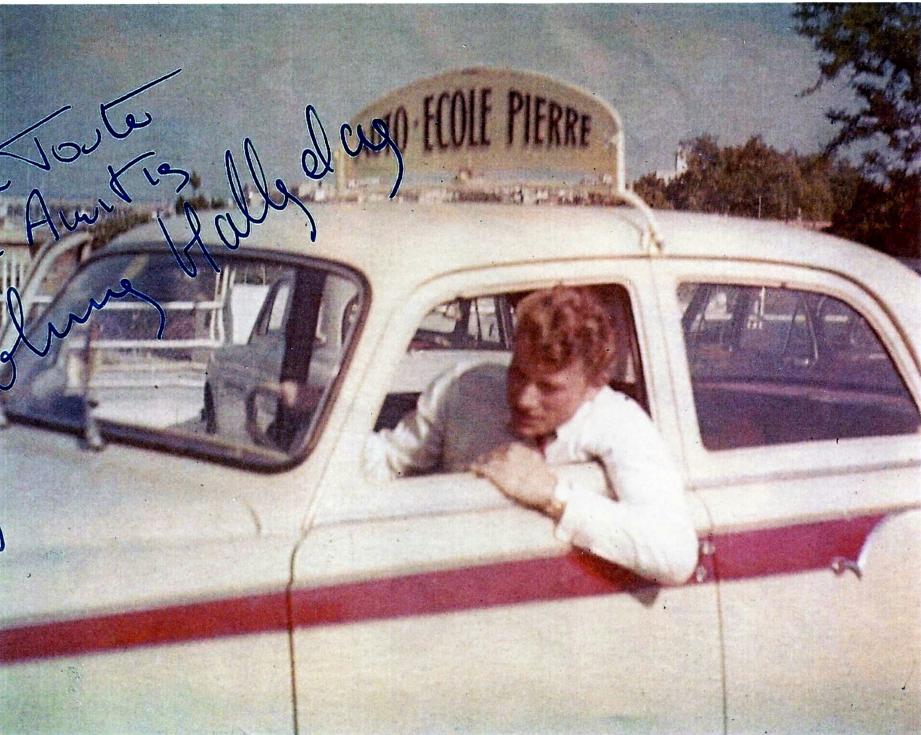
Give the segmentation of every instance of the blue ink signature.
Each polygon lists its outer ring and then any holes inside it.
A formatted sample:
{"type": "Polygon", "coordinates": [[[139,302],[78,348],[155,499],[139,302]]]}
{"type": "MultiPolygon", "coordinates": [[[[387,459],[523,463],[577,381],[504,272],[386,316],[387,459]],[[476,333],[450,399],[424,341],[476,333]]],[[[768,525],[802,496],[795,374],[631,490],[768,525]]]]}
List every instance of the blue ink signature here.
{"type": "Polygon", "coordinates": [[[340,137],[343,149],[352,158],[358,157],[366,146],[372,152],[379,153],[385,148],[390,148],[397,160],[398,172],[389,196],[391,198],[395,197],[402,182],[404,170],[403,156],[396,143],[391,137],[386,122],[379,118],[373,118],[370,126],[381,138],[380,142],[376,144],[371,142],[366,136],[360,124],[357,125],[355,133],[358,137],[358,146],[354,149],[350,148],[346,138],[352,136],[353,132],[351,126],[347,123],[343,123],[340,128],[340,137]]]}
{"type": "MultiPolygon", "coordinates": [[[[280,177],[273,180],[281,199],[277,200],[270,194],[266,174],[252,140],[247,136],[243,142],[243,154],[250,177],[262,200],[254,209],[246,200],[235,158],[229,149],[225,151],[225,172],[232,197],[243,219],[234,219],[229,211],[215,215],[213,222],[220,239],[229,250],[236,250],[243,240],[251,235],[253,226],[265,222],[270,211],[282,211],[292,204],[302,212],[310,228],[310,240],[315,243],[317,234],[316,221],[308,208],[280,177]]],[[[107,289],[101,301],[90,298],[86,311],[81,315],[70,312],[65,326],[61,330],[49,321],[44,347],[35,346],[26,334],[23,307],[19,293],[13,286],[7,289],[6,302],[10,318],[19,336],[11,349],[0,352],[0,365],[8,364],[11,368],[9,382],[0,384],[0,391],[10,390],[16,381],[15,355],[22,344],[39,358],[47,355],[54,339],[62,340],[68,336],[74,324],[85,324],[93,312],[103,309],[110,300],[132,296],[156,309],[161,317],[156,339],[161,339],[166,319],[165,311],[156,300],[133,287],[127,278],[120,279],[121,290],[107,289]]],[[[383,120],[375,117],[370,124],[380,139],[376,144],[368,138],[360,124],[354,129],[346,122],[340,126],[340,142],[345,153],[353,159],[366,150],[380,152],[387,148],[392,151],[398,167],[390,198],[396,196],[403,179],[404,168],[403,157],[383,120]],[[357,136],[357,144],[353,147],[349,140],[357,136]]],[[[200,218],[194,206],[186,201],[183,211],[191,236],[181,248],[174,242],[161,217],[156,217],[166,242],[179,266],[188,277],[197,278],[198,267],[189,252],[197,246],[214,273],[221,273],[220,268],[201,237],[202,227],[200,218]]],[[[301,168],[311,180],[320,180],[335,170],[328,137],[314,106],[305,107],[305,119],[311,146],[301,151],[301,168]]],[[[132,130],[151,124],[152,117],[148,112],[140,123],[131,113],[125,117],[126,130],[116,132],[106,115],[107,110],[182,71],[169,74],[99,107],[107,130],[116,139],[126,138],[132,130]]],[[[35,228],[47,225],[57,241],[59,234],[43,196],[38,189],[33,189],[26,206],[27,232],[31,244],[35,228]],[[41,209],[42,219],[31,220],[33,202],[41,209]]],[[[119,178],[136,165],[156,155],[155,151],[148,151],[133,158],[117,170],[111,165],[106,166],[110,176],[109,187],[117,197],[128,204],[133,200],[119,178]]],[[[91,214],[76,210],[70,223],[62,209],[59,213],[62,226],[72,232],[81,224],[92,224],[100,217],[99,206],[109,213],[116,210],[100,197],[91,214]]],[[[164,161],[155,169],[160,176],[177,176],[182,179],[175,189],[178,194],[192,179],[189,173],[164,161]]],[[[161,181],[145,166],[143,172],[148,183],[156,187],[161,181]]],[[[38,138],[34,138],[37,147],[50,167],[38,138]]],[[[17,139],[42,123],[38,123],[12,140],[17,139]]]]}
{"type": "Polygon", "coordinates": [[[0,383],[0,391],[9,391],[16,382],[15,356],[21,344],[38,357],[45,357],[49,352],[54,339],[62,340],[66,338],[75,324],[85,324],[93,312],[102,310],[111,299],[120,299],[131,296],[150,305],[159,312],[159,325],[156,339],[161,339],[166,320],[165,311],[154,298],[135,288],[127,278],[123,278],[118,282],[122,290],[114,290],[108,287],[100,302],[91,297],[85,312],[81,315],[70,312],[64,327],[60,329],[49,321],[46,326],[47,330],[45,344],[41,347],[34,344],[26,334],[24,311],[19,292],[14,286],[7,289],[6,300],[9,317],[18,335],[16,342],[9,350],[0,351],[0,365],[9,364],[11,368],[9,383],[0,383]]]}
{"type": "MultiPolygon", "coordinates": [[[[296,194],[291,192],[283,180],[277,177],[273,183],[282,198],[277,202],[269,193],[266,174],[252,140],[247,136],[243,142],[244,157],[250,176],[262,202],[253,210],[246,200],[233,153],[228,148],[224,156],[226,177],[233,201],[243,218],[242,222],[234,219],[230,212],[220,213],[213,218],[214,227],[222,243],[230,250],[236,250],[242,241],[250,236],[254,225],[262,224],[267,218],[270,211],[282,211],[292,204],[302,211],[309,229],[310,241],[315,243],[317,235],[316,221],[309,209],[296,194]]],[[[354,130],[347,122],[340,126],[340,140],[344,151],[352,158],[359,156],[365,148],[376,153],[390,147],[397,162],[397,173],[389,197],[395,197],[401,184],[404,171],[403,156],[383,120],[376,118],[370,124],[381,140],[376,144],[369,140],[360,124],[354,130]],[[357,146],[352,148],[349,141],[353,136],[357,136],[357,146]]],[[[159,215],[157,219],[166,242],[179,266],[188,277],[197,278],[198,266],[189,254],[196,247],[215,273],[221,273],[220,268],[201,237],[202,225],[197,211],[191,203],[185,202],[182,209],[191,235],[181,248],[176,244],[159,215]]],[[[328,174],[335,171],[328,137],[317,112],[312,104],[305,107],[305,120],[312,147],[303,148],[301,155],[301,168],[311,180],[321,180],[328,174]]]]}
{"type": "Polygon", "coordinates": [[[2,530],[2,528],[0,528],[0,552],[4,551],[6,547],[5,540],[2,530]]]}
{"type": "MultiPolygon", "coordinates": [[[[23,138],[49,122],[72,109],[72,105],[64,105],[56,110],[0,144],[0,157],[6,157],[18,161],[47,173],[53,169],[52,159],[66,165],[73,163],[82,156],[92,154],[99,146],[102,140],[102,133],[97,126],[94,131],[94,140],[89,144],[82,144],[75,141],[62,141],[51,146],[51,159],[48,155],[38,136],[31,137],[37,154],[36,160],[5,150],[8,146],[23,138]]],[[[110,137],[117,141],[125,140],[134,130],[143,128],[151,124],[153,118],[149,111],[143,111],[143,119],[139,120],[133,113],[125,113],[123,122],[117,122],[117,129],[110,118],[111,111],[118,106],[179,74],[183,70],[179,68],[156,79],[150,81],[110,101],[98,105],[103,126],[110,137]]],[[[13,182],[9,178],[4,184],[0,184],[0,193],[9,188],[13,182]]]]}
{"type": "MultiPolygon", "coordinates": [[[[40,190],[36,188],[30,192],[26,202],[26,233],[30,245],[34,244],[34,232],[44,225],[48,227],[55,241],[60,240],[60,232],[40,190]],[[39,210],[36,214],[37,219],[32,220],[32,211],[36,206],[39,210]]],[[[109,174],[109,188],[121,201],[131,204],[133,200],[121,180],[121,176],[143,161],[157,155],[155,151],[148,151],[135,157],[116,170],[110,164],[106,167],[109,174]]],[[[101,215],[100,206],[107,215],[115,212],[117,208],[100,197],[90,213],[75,209],[73,222],[69,222],[63,209],[58,211],[58,221],[69,232],[74,232],[82,224],[93,225],[101,215]]],[[[174,176],[181,179],[175,189],[175,193],[180,193],[191,180],[191,175],[188,171],[174,167],[170,162],[161,162],[155,170],[163,177],[174,176]]],[[[148,184],[154,187],[160,185],[162,180],[154,176],[145,165],[142,170],[148,184]]]]}

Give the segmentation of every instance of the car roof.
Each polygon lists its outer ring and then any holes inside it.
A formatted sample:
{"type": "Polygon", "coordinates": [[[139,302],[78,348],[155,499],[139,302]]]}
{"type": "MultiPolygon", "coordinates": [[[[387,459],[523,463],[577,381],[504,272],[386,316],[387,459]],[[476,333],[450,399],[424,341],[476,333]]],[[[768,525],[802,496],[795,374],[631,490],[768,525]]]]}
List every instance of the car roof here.
{"type": "MultiPolygon", "coordinates": [[[[483,266],[568,257],[642,256],[639,225],[607,208],[544,207],[538,208],[498,204],[431,204],[396,200],[355,203],[308,204],[317,226],[316,242],[311,243],[305,215],[292,205],[282,212],[270,212],[264,223],[253,227],[253,235],[243,241],[243,247],[313,256],[345,263],[364,272],[372,281],[387,280],[391,276],[404,283],[408,278],[416,283],[444,273],[483,266]],[[572,243],[571,247],[561,247],[561,243],[572,243]]],[[[116,239],[114,246],[149,241],[165,242],[158,223],[142,226],[116,239]]],[[[171,217],[163,221],[179,245],[188,241],[189,230],[184,217],[171,217]]],[[[220,243],[212,227],[215,212],[201,212],[205,240],[220,243]]],[[[242,225],[243,216],[234,211],[231,218],[242,225]]]]}
{"type": "MultiPolygon", "coordinates": [[[[242,247],[318,257],[348,263],[372,277],[395,271],[402,280],[414,273],[417,281],[452,271],[495,265],[579,257],[639,257],[648,254],[642,243],[643,219],[637,211],[626,207],[444,203],[393,201],[309,205],[317,227],[317,240],[311,244],[306,217],[292,205],[282,212],[270,212],[264,223],[253,226],[253,234],[242,242],[242,247]]],[[[724,258],[784,262],[836,269],[845,261],[856,267],[878,267],[882,263],[901,270],[894,260],[849,241],[771,220],[758,220],[686,212],[656,211],[655,216],[665,240],[663,257],[724,258]]],[[[113,246],[164,240],[159,225],[153,221],[118,237],[113,246]]],[[[178,246],[187,243],[190,231],[183,216],[163,220],[178,246]]],[[[223,249],[212,225],[216,212],[200,212],[203,239],[223,249]]],[[[230,213],[235,222],[243,224],[242,214],[230,213]]]]}
{"type": "MultiPolygon", "coordinates": [[[[665,243],[663,253],[651,255],[644,243],[644,217],[638,210],[627,207],[474,203],[427,203],[397,199],[365,202],[305,203],[316,221],[317,239],[311,244],[306,216],[292,203],[283,211],[270,211],[262,224],[252,226],[252,235],[242,241],[241,250],[273,251],[322,258],[349,265],[364,273],[374,287],[402,293],[443,274],[476,268],[576,258],[639,257],[745,260],[800,265],[842,274],[895,304],[901,319],[912,332],[921,334],[921,320],[912,313],[921,301],[921,282],[898,261],[861,245],[783,222],[660,210],[654,214],[665,243]]],[[[110,247],[115,249],[149,242],[166,243],[158,222],[151,222],[121,235],[110,247]]],[[[213,226],[216,211],[199,213],[203,238],[216,254],[224,250],[213,226]]],[[[164,223],[180,250],[187,243],[191,232],[184,217],[165,218],[164,223]]],[[[246,221],[235,209],[230,216],[241,228],[246,221]]],[[[200,265],[203,257],[195,247],[190,253],[200,265]]]]}

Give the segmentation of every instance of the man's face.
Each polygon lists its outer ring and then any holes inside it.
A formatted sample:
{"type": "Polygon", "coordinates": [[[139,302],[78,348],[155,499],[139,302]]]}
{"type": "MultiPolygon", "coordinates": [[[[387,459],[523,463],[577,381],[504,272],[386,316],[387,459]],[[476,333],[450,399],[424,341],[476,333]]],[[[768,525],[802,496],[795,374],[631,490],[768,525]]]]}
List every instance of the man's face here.
{"type": "Polygon", "coordinates": [[[550,434],[572,417],[581,404],[595,395],[600,388],[587,379],[584,363],[580,358],[563,369],[555,369],[539,362],[528,343],[516,343],[507,381],[507,398],[511,413],[511,431],[521,438],[536,438],[550,434]]]}

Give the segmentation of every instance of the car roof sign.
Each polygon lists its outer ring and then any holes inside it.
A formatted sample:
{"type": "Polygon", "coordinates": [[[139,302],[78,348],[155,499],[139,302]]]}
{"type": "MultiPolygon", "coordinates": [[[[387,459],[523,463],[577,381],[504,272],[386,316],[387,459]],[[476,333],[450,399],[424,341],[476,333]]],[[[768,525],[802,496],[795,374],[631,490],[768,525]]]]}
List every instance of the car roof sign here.
{"type": "MultiPolygon", "coordinates": [[[[619,115],[608,103],[588,91],[541,74],[506,69],[479,67],[449,72],[419,80],[386,95],[361,110],[351,122],[353,128],[360,123],[370,136],[372,118],[383,119],[402,153],[407,174],[447,184],[446,179],[482,178],[557,183],[605,183],[619,192],[624,191],[623,130],[619,115]]],[[[361,156],[346,161],[346,178],[349,182],[392,174],[394,162],[391,152],[387,149],[378,154],[366,150],[361,156]]]]}

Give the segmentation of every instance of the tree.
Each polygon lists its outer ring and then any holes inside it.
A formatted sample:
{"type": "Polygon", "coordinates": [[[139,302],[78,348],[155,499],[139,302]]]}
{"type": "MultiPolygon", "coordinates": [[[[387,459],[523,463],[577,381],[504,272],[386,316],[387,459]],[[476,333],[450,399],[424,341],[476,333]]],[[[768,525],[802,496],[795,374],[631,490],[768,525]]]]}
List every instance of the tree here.
{"type": "Polygon", "coordinates": [[[681,148],[686,151],[687,170],[680,176],[669,183],[668,196],[675,209],[708,212],[724,212],[725,208],[720,195],[720,188],[717,182],[722,157],[720,149],[715,138],[707,134],[691,140],[685,140],[680,143],[681,148]]]}
{"type": "Polygon", "coordinates": [[[721,190],[721,198],[726,204],[726,211],[733,214],[778,219],[794,219],[801,208],[799,203],[802,196],[803,184],[795,153],[784,154],[765,143],[760,136],[754,136],[741,146],[723,149],[722,154],[723,161],[721,175],[718,180],[721,190]]]}
{"type": "Polygon", "coordinates": [[[177,214],[182,215],[184,211],[184,207],[187,202],[197,210],[205,209],[209,208],[211,201],[205,194],[200,191],[202,182],[200,175],[193,170],[190,175],[189,182],[192,188],[193,197],[187,201],[182,195],[178,196],[174,204],[174,208],[177,214]]]}
{"type": "Polygon", "coordinates": [[[657,209],[671,209],[672,205],[668,198],[667,191],[667,183],[654,173],[648,173],[633,183],[633,190],[651,207],[657,209]]]}
{"type": "Polygon", "coordinates": [[[741,146],[720,147],[715,138],[706,135],[681,142],[688,168],[680,175],[667,182],[650,173],[634,182],[634,190],[653,207],[779,219],[830,220],[833,209],[834,197],[831,182],[831,165],[822,156],[798,156],[795,151],[781,152],[765,143],[761,136],[753,136],[741,146]]]}
{"type": "Polygon", "coordinates": [[[896,256],[917,257],[921,250],[918,246],[918,234],[921,230],[918,204],[921,199],[921,176],[909,177],[901,173],[894,173],[887,184],[881,184],[865,177],[858,177],[852,191],[849,205],[836,211],[833,217],[831,231],[843,237],[861,242],[874,248],[896,256]]]}
{"type": "Polygon", "coordinates": [[[801,217],[806,220],[815,221],[828,220],[836,209],[837,204],[836,199],[835,184],[839,175],[838,167],[826,156],[821,153],[797,157],[801,180],[801,188],[798,205],[801,217]]]}
{"type": "Polygon", "coordinates": [[[862,205],[860,211],[839,213],[838,222],[863,220],[865,224],[856,229],[889,252],[921,255],[921,232],[916,224],[921,220],[921,202],[917,196],[921,172],[921,6],[914,4],[854,4],[802,3],[794,11],[797,32],[811,40],[822,56],[819,81],[808,93],[813,92],[824,83],[841,77],[846,78],[857,99],[857,109],[831,109],[826,114],[838,130],[826,149],[831,153],[856,145],[862,149],[862,171],[869,180],[859,186],[852,206],[862,205]],[[878,220],[876,233],[872,231],[874,218],[878,220]]]}
{"type": "Polygon", "coordinates": [[[117,212],[101,219],[88,230],[92,233],[91,248],[94,250],[102,247],[119,235],[140,224],[149,221],[149,215],[141,211],[129,209],[123,212],[117,212]]]}
{"type": "Polygon", "coordinates": [[[798,32],[812,40],[815,48],[824,55],[820,65],[820,79],[810,93],[825,82],[846,76],[860,103],[858,110],[834,109],[828,111],[827,116],[840,129],[829,145],[830,152],[864,140],[876,144],[866,154],[866,163],[885,179],[891,171],[905,171],[921,167],[921,56],[921,6],[910,4],[823,4],[803,3],[794,12],[798,32]]]}

